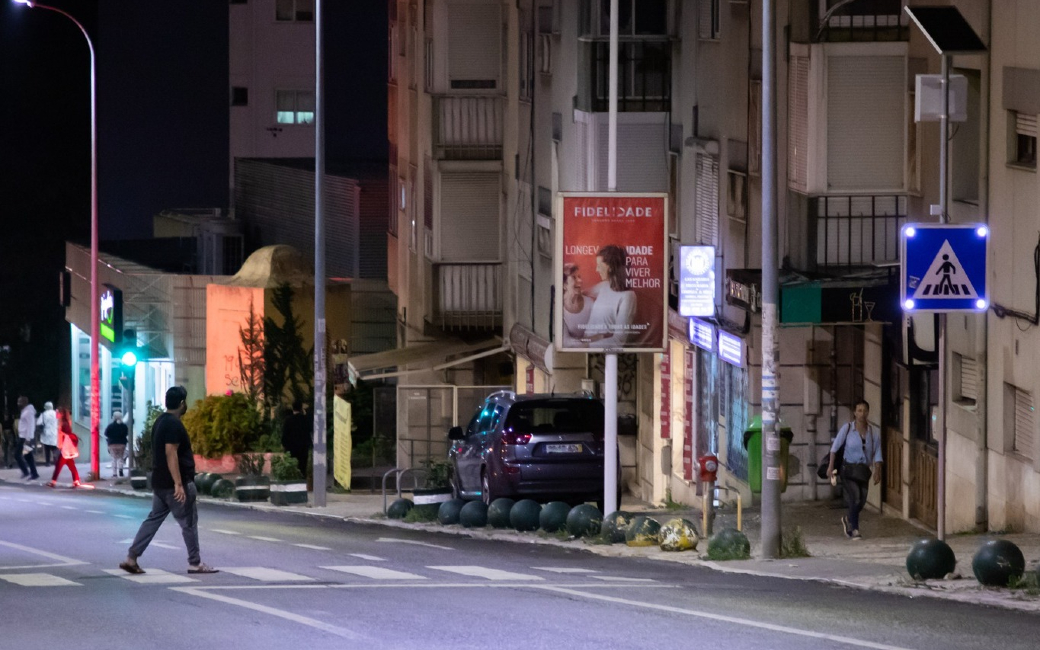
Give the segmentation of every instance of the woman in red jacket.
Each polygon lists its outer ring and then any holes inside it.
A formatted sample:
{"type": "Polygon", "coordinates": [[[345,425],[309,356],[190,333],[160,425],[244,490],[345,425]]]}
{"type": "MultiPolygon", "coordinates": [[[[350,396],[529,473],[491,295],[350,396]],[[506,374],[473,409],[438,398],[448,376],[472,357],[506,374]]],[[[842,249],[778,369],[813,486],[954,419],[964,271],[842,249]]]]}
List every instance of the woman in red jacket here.
{"type": "Polygon", "coordinates": [[[86,488],[93,489],[93,485],[81,483],[75,461],[79,454],[78,449],[78,437],[72,431],[71,422],[68,411],[65,407],[59,407],[57,411],[58,431],[58,457],[51,479],[47,484],[48,487],[55,487],[58,476],[63,466],[68,466],[72,475],[74,488],[86,488]]]}

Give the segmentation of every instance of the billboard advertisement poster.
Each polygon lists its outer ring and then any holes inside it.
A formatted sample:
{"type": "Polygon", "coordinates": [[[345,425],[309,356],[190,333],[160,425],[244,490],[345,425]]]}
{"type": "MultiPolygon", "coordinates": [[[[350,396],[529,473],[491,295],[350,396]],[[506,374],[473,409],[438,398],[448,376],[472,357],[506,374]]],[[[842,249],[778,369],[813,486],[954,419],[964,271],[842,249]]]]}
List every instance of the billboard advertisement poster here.
{"type": "Polygon", "coordinates": [[[557,205],[561,227],[557,229],[556,272],[555,341],[559,351],[659,352],[665,350],[669,253],[666,240],[667,194],[560,193],[557,205]]]}

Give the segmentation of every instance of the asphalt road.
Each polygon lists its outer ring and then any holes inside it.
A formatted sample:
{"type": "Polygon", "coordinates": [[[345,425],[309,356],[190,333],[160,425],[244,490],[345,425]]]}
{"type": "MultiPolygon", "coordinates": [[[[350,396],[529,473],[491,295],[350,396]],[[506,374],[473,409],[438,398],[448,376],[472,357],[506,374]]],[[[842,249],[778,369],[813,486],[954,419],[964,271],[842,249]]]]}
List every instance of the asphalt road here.
{"type": "Polygon", "coordinates": [[[200,510],[202,558],[223,571],[216,575],[188,576],[179,528],[170,517],[140,562],[148,573],[132,577],[116,569],[150,502],[103,493],[0,485],[0,636],[2,647],[177,648],[259,649],[264,648],[629,648],[683,647],[739,649],[864,648],[1037,648],[1040,616],[923,598],[912,599],[812,583],[727,574],[654,560],[607,558],[557,547],[496,542],[431,532],[358,525],[312,517],[203,505],[200,510]]]}

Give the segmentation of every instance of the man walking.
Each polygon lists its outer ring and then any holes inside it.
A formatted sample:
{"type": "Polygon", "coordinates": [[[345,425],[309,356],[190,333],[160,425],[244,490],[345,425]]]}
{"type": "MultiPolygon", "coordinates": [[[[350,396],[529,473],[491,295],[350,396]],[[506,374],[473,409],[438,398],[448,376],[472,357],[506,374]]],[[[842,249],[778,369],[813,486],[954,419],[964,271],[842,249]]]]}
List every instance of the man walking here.
{"type": "Polygon", "coordinates": [[[834,468],[836,455],[841,453],[843,460],[841,476],[848,513],[841,521],[846,537],[856,540],[862,539],[859,529],[859,516],[866,503],[871,475],[875,485],[880,484],[882,458],[880,432],[879,428],[868,423],[869,404],[863,399],[856,402],[854,409],[854,420],[842,427],[832,444],[828,468],[828,476],[836,476],[834,468]]]}
{"type": "Polygon", "coordinates": [[[40,479],[34,459],[35,447],[36,413],[34,408],[26,396],[20,395],[17,401],[20,412],[19,420],[17,425],[20,445],[15,454],[17,463],[22,472],[22,478],[31,481],[40,479]]]}
{"type": "Polygon", "coordinates": [[[282,444],[285,449],[297,462],[303,476],[307,477],[307,463],[308,453],[312,444],[312,421],[303,413],[301,400],[295,400],[292,405],[292,414],[287,417],[283,423],[282,436],[282,444]]]}
{"type": "Polygon", "coordinates": [[[217,573],[217,570],[201,562],[198,535],[197,494],[194,482],[195,468],[190,441],[181,419],[187,409],[187,390],[180,386],[173,386],[166,393],[165,399],[166,411],[153,423],[153,501],[151,511],[142,524],[128,552],[127,559],[118,566],[130,574],[145,573],[136,561],[144,552],[167,516],[172,513],[182,530],[182,534],[188,553],[188,574],[217,573]]]}

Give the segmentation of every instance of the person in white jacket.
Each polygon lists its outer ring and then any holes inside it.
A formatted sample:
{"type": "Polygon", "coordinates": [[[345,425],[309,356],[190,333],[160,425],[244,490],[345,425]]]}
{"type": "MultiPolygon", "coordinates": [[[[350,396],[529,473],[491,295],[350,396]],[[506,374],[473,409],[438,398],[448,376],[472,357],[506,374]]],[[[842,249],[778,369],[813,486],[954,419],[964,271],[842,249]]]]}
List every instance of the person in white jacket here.
{"type": "Polygon", "coordinates": [[[57,460],[58,426],[55,410],[52,402],[48,401],[44,403],[44,409],[37,418],[36,424],[43,427],[40,442],[44,446],[45,452],[45,465],[49,467],[52,463],[52,455],[55,462],[57,460]]]}
{"type": "Polygon", "coordinates": [[[19,420],[17,425],[19,437],[23,447],[16,455],[19,467],[22,471],[22,478],[31,481],[37,480],[40,478],[36,468],[34,455],[36,417],[36,411],[26,396],[20,395],[17,401],[20,412],[19,420]]]}
{"type": "Polygon", "coordinates": [[[600,348],[620,348],[626,345],[632,333],[630,329],[634,320],[636,305],[635,293],[627,288],[627,254],[621,246],[609,245],[599,249],[596,258],[596,270],[602,280],[588,293],[594,300],[585,331],[590,340],[589,347],[600,348]]]}

